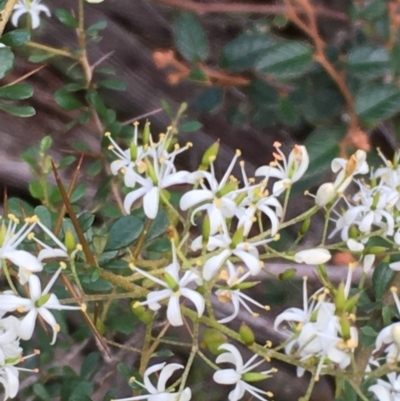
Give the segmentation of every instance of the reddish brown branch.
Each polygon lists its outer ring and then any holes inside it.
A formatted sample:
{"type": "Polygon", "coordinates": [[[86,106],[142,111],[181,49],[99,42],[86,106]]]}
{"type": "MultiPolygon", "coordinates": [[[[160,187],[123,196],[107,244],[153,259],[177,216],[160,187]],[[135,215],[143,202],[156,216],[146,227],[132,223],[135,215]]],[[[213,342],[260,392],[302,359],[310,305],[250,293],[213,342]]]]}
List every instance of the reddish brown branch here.
{"type": "MultiPolygon", "coordinates": [[[[215,13],[245,13],[269,15],[286,14],[287,10],[284,5],[270,5],[256,4],[236,3],[200,3],[190,0],[154,0],[154,2],[176,7],[194,12],[198,14],[215,13]]],[[[319,6],[314,9],[316,14],[322,17],[344,21],[348,21],[348,16],[344,13],[319,6]]],[[[298,8],[297,12],[301,14],[304,10],[298,8]]]]}

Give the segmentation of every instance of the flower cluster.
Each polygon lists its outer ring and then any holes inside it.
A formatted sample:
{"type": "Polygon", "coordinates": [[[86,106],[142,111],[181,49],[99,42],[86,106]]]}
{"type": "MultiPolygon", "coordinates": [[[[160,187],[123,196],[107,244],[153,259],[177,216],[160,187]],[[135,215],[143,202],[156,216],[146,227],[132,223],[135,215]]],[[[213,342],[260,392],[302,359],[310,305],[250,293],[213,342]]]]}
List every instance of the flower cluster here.
{"type": "MultiPolygon", "coordinates": [[[[316,377],[318,378],[322,369],[331,365],[338,365],[342,370],[350,364],[352,353],[358,344],[358,335],[357,328],[351,324],[352,316],[348,311],[353,305],[352,299],[348,299],[350,286],[351,274],[350,268],[346,286],[337,289],[334,302],[329,299],[329,290],[321,288],[308,299],[307,292],[307,278],[305,277],[303,283],[303,309],[297,308],[290,308],[277,316],[274,324],[275,330],[279,329],[284,321],[290,325],[285,329],[292,335],[291,339],[285,347],[285,352],[290,355],[295,355],[303,362],[317,363],[316,377]]],[[[300,377],[304,372],[304,368],[299,367],[296,372],[300,377]]]]}
{"type": "MultiPolygon", "coordinates": [[[[55,343],[58,331],[61,329],[50,310],[75,310],[81,307],[61,305],[56,295],[51,290],[59,275],[66,266],[65,262],[60,262],[60,268],[53,275],[43,290],[40,279],[37,274],[44,270],[40,257],[18,247],[28,238],[34,238],[33,231],[37,225],[45,229],[53,240],[60,242],[39,220],[36,216],[25,219],[25,223],[19,228],[20,222],[14,215],[10,214],[7,222],[2,219],[0,229],[0,259],[1,269],[8,282],[10,289],[0,293],[0,382],[3,386],[5,391],[5,399],[15,397],[19,387],[19,371],[26,370],[16,365],[30,356],[22,357],[22,349],[20,345],[20,340],[29,340],[33,335],[37,318],[39,317],[51,327],[53,331],[51,344],[55,343]],[[16,276],[19,286],[15,286],[12,276],[16,276]],[[18,312],[20,318],[9,314],[10,312],[18,312]],[[14,267],[18,270],[14,274],[14,267]]],[[[49,253],[46,257],[56,257],[61,255],[49,253]]]]}

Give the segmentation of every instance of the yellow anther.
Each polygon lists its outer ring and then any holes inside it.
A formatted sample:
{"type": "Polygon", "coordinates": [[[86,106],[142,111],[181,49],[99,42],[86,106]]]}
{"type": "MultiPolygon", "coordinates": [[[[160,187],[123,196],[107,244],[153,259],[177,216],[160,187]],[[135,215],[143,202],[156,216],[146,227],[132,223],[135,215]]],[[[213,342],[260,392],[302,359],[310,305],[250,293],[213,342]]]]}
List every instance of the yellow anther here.
{"type": "Polygon", "coordinates": [[[239,149],[236,149],[235,154],[237,157],[240,157],[242,153],[239,149]]]}
{"type": "Polygon", "coordinates": [[[76,248],[78,251],[82,251],[83,249],[82,245],[81,244],[77,244],[76,247],[76,248]]]}
{"type": "Polygon", "coordinates": [[[65,262],[61,261],[60,262],[60,268],[65,269],[66,269],[67,266],[65,262]]]}
{"type": "Polygon", "coordinates": [[[105,131],[104,136],[109,137],[111,136],[111,133],[110,132],[106,132],[105,131]]]}

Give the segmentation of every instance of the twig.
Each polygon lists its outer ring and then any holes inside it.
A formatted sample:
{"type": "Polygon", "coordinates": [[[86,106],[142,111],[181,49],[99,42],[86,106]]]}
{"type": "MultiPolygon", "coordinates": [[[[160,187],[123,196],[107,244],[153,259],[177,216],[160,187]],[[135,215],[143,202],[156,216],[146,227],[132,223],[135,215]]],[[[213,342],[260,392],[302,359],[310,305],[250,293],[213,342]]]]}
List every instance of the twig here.
{"type": "Polygon", "coordinates": [[[0,35],[1,37],[5,27],[5,26],[11,15],[13,9],[18,0],[8,0],[5,5],[4,9],[0,11],[0,35]]]}
{"type": "MultiPolygon", "coordinates": [[[[216,13],[247,13],[269,15],[286,14],[287,10],[284,5],[263,5],[257,4],[235,3],[228,4],[224,3],[199,3],[189,0],[153,0],[156,2],[175,7],[192,11],[199,14],[216,13]]],[[[317,15],[327,18],[344,21],[348,21],[348,16],[344,13],[319,6],[314,8],[317,15]]],[[[296,9],[300,14],[304,12],[302,9],[296,9]]]]}

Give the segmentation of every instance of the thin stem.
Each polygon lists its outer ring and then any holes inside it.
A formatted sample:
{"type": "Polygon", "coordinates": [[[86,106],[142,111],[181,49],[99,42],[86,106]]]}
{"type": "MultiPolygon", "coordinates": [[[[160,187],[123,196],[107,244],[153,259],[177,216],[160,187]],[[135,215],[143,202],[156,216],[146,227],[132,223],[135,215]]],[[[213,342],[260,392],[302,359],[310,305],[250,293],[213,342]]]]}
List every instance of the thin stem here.
{"type": "Polygon", "coordinates": [[[80,58],[69,51],[56,48],[38,43],[36,42],[30,41],[26,43],[28,47],[44,51],[52,54],[55,55],[66,57],[72,59],[77,60],[80,58]]]}

